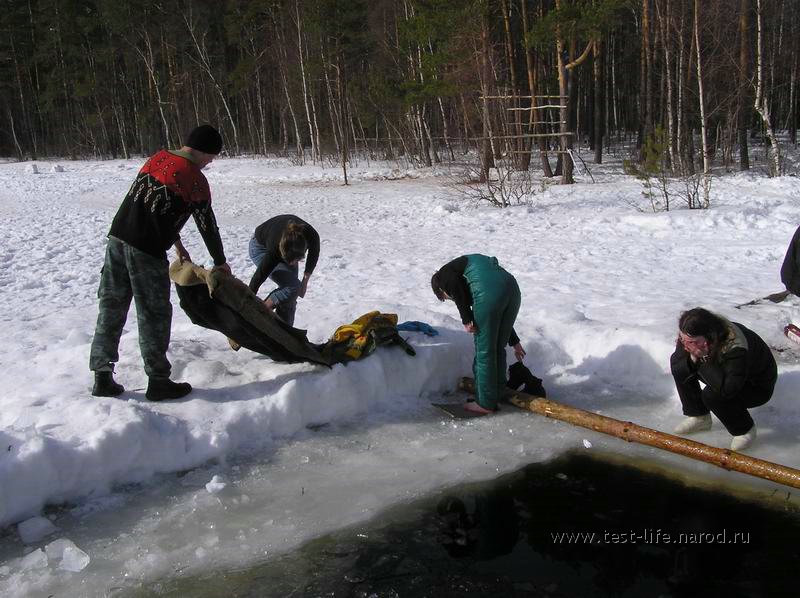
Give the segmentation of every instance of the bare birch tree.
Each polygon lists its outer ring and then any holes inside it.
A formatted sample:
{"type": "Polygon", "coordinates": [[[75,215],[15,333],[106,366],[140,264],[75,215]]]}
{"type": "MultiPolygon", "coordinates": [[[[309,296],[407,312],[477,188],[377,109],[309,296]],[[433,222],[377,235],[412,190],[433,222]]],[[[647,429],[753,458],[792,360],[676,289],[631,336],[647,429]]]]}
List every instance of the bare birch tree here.
{"type": "Polygon", "coordinates": [[[769,91],[765,88],[764,73],[764,59],[763,40],[764,34],[762,0],[756,0],[756,73],[754,107],[756,111],[760,116],[764,125],[770,146],[769,151],[769,172],[771,176],[778,176],[780,172],[780,150],[777,138],[774,131],[771,118],[769,91]]]}
{"type": "Polygon", "coordinates": [[[705,97],[703,81],[702,56],[700,40],[700,30],[699,7],[700,0],[694,0],[694,33],[696,53],[696,68],[700,117],[701,139],[703,159],[703,190],[704,194],[703,199],[706,208],[709,204],[710,186],[710,163],[707,138],[707,124],[705,108],[705,97]]]}

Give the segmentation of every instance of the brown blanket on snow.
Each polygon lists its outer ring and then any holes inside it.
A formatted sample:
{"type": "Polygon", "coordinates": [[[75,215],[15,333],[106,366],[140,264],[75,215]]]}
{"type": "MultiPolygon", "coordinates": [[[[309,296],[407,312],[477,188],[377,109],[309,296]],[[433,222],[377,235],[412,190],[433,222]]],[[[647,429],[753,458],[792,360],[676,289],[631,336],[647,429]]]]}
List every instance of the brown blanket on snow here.
{"type": "Polygon", "coordinates": [[[269,357],[277,361],[317,363],[330,366],[329,362],[306,337],[306,331],[291,327],[271,312],[246,284],[224,271],[211,271],[190,262],[180,262],[176,260],[170,266],[169,272],[171,280],[175,283],[181,306],[195,324],[221,332],[240,345],[269,357]]]}

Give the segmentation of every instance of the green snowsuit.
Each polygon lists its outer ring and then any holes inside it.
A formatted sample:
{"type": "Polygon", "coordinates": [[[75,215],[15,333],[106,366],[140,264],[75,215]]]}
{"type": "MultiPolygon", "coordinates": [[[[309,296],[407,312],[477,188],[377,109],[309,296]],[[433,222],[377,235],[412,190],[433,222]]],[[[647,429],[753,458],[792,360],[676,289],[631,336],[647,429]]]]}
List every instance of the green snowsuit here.
{"type": "Polygon", "coordinates": [[[516,279],[500,266],[496,258],[477,254],[466,255],[468,262],[464,274],[472,295],[472,308],[477,331],[474,335],[475,353],[473,364],[477,402],[486,409],[495,409],[498,401],[505,389],[506,381],[506,349],[521,302],[521,295],[516,279]]]}

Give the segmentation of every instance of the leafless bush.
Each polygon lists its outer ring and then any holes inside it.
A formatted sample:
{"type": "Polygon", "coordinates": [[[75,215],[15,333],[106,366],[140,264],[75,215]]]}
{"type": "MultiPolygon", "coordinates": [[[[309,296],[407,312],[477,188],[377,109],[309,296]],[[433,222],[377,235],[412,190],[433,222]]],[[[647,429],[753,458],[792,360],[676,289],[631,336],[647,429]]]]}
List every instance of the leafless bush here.
{"type": "Polygon", "coordinates": [[[305,155],[297,152],[290,152],[288,156],[289,163],[293,166],[300,166],[305,164],[305,155]]]}
{"type": "Polygon", "coordinates": [[[514,170],[511,160],[504,159],[496,161],[496,167],[489,170],[488,176],[484,176],[480,168],[476,166],[468,166],[466,170],[462,172],[459,182],[464,195],[471,200],[481,203],[487,203],[501,208],[529,203],[535,194],[535,190],[529,172],[514,170]]]}
{"type": "Polygon", "coordinates": [[[684,202],[689,209],[707,209],[711,206],[709,197],[712,180],[712,176],[709,174],[705,175],[699,171],[694,173],[686,173],[676,178],[673,185],[673,194],[684,202]]]}

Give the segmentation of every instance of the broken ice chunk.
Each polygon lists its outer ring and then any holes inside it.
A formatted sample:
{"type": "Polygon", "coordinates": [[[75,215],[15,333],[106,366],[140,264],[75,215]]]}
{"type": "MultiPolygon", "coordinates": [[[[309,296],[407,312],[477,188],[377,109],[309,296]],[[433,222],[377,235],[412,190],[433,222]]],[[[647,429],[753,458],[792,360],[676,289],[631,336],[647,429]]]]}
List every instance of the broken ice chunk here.
{"type": "Polygon", "coordinates": [[[62,538],[49,543],[44,547],[48,558],[54,562],[58,562],[57,567],[63,570],[74,572],[82,571],[90,563],[90,557],[70,540],[66,538],[62,538]]]}
{"type": "Polygon", "coordinates": [[[37,549],[19,560],[20,571],[28,571],[46,567],[48,563],[48,558],[42,549],[37,549]]]}
{"type": "Polygon", "coordinates": [[[219,492],[225,488],[227,484],[222,477],[218,475],[214,475],[211,480],[205,486],[206,490],[210,493],[215,494],[219,492]]]}
{"type": "Polygon", "coordinates": [[[38,542],[47,536],[57,531],[57,527],[53,525],[51,521],[43,517],[37,516],[26,520],[18,524],[17,528],[20,538],[24,544],[33,544],[38,542]]]}
{"type": "Polygon", "coordinates": [[[81,571],[89,565],[91,559],[90,559],[89,555],[73,544],[67,547],[64,551],[62,560],[58,566],[60,569],[72,572],[77,572],[81,571]]]}

